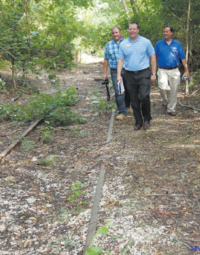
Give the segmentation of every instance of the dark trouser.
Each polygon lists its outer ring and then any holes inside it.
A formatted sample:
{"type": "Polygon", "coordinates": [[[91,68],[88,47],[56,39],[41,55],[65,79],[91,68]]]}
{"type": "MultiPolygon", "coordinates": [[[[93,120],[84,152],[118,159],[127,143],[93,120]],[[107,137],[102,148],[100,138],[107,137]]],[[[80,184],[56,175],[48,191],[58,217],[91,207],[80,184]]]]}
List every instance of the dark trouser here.
{"type": "Polygon", "coordinates": [[[146,69],[138,72],[125,71],[124,78],[126,83],[126,87],[128,91],[130,98],[131,104],[136,122],[136,124],[142,125],[144,120],[145,121],[149,121],[153,118],[151,118],[150,105],[150,96],[149,98],[150,90],[150,83],[151,85],[150,78],[150,69],[146,69]]]}
{"type": "Polygon", "coordinates": [[[124,95],[124,99],[126,108],[130,108],[131,102],[127,87],[126,86],[126,82],[124,78],[124,72],[122,72],[122,75],[125,92],[124,95]]]}

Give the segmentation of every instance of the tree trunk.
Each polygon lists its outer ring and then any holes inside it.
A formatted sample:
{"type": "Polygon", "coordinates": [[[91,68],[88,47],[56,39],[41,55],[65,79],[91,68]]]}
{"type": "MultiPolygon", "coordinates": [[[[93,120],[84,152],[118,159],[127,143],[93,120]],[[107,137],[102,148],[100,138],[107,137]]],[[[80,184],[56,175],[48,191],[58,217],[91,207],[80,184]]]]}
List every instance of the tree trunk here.
{"type": "Polygon", "coordinates": [[[128,11],[128,10],[125,0],[121,0],[124,6],[124,8],[126,12],[128,19],[130,19],[130,17],[128,11]]]}
{"type": "Polygon", "coordinates": [[[15,61],[13,60],[11,60],[12,66],[12,78],[13,84],[15,91],[17,89],[16,86],[16,84],[14,76],[15,69],[14,64],[15,61]]]}
{"type": "Polygon", "coordinates": [[[30,28],[28,18],[27,10],[26,9],[26,5],[24,1],[23,2],[23,6],[26,17],[27,25],[28,32],[29,42],[29,53],[30,55],[31,45],[31,41],[30,28]]]}
{"type": "Polygon", "coordinates": [[[135,5],[135,0],[130,0],[131,6],[134,14],[136,15],[137,13],[136,9],[134,5],[135,5]]]}
{"type": "MultiPolygon", "coordinates": [[[[188,7],[187,18],[187,22],[186,37],[186,60],[188,64],[188,59],[189,43],[189,26],[190,16],[191,0],[188,0],[188,7]]],[[[185,94],[188,95],[189,95],[189,89],[188,80],[186,80],[185,83],[185,94]]]]}

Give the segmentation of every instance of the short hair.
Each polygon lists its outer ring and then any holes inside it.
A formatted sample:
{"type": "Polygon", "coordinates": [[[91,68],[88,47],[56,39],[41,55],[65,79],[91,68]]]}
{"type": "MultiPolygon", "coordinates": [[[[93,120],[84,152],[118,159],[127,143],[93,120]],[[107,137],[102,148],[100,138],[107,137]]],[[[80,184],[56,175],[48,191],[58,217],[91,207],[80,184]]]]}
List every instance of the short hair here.
{"type": "Polygon", "coordinates": [[[128,24],[128,28],[130,24],[136,24],[138,29],[139,29],[139,25],[138,22],[134,21],[130,21],[128,24]]]}
{"type": "Polygon", "coordinates": [[[121,33],[121,30],[119,26],[115,26],[110,30],[113,31],[113,29],[117,28],[121,33]]]}
{"type": "Polygon", "coordinates": [[[164,26],[164,28],[170,27],[168,28],[170,28],[170,32],[174,32],[174,30],[172,26],[168,25],[164,26]]]}

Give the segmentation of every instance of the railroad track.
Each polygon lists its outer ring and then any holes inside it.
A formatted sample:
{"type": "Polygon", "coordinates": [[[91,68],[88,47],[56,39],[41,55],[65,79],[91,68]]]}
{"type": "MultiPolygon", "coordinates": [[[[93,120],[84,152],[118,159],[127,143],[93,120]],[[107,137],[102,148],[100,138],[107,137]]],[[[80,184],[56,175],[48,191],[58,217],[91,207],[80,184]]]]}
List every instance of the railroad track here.
{"type": "MultiPolygon", "coordinates": [[[[197,159],[191,148],[199,149],[199,145],[194,143],[188,145],[187,141],[197,134],[198,128],[198,120],[194,120],[196,134],[191,134],[185,126],[183,120],[179,119],[179,136],[183,141],[178,148],[178,141],[170,140],[170,136],[176,140],[173,132],[178,131],[175,121],[170,123],[168,117],[160,114],[156,103],[153,109],[154,118],[150,131],[133,132],[133,117],[131,116],[124,122],[114,122],[114,111],[105,116],[91,111],[90,119],[94,120],[82,126],[78,125],[64,130],[55,129],[54,140],[51,144],[44,144],[38,143],[36,149],[25,155],[19,150],[20,138],[0,154],[1,166],[0,190],[2,198],[0,202],[1,209],[0,230],[0,255],[24,254],[35,255],[43,254],[78,255],[85,254],[92,241],[96,231],[108,221],[112,219],[114,223],[108,235],[98,236],[95,244],[114,254],[144,254],[153,255],[157,253],[188,255],[188,246],[181,247],[182,244],[198,245],[198,237],[192,239],[190,235],[195,228],[197,232],[199,212],[197,206],[199,195],[187,197],[190,191],[187,187],[192,187],[195,193],[199,188],[198,176],[199,170],[195,165],[197,159]],[[88,197],[89,205],[84,208],[87,214],[77,223],[82,212],[65,212],[72,207],[66,199],[69,195],[72,184],[75,180],[88,181],[86,190],[88,197]],[[32,157],[42,157],[55,152],[59,152],[60,160],[59,165],[46,168],[31,162],[32,157]],[[175,227],[181,231],[185,231],[190,238],[184,241],[183,237],[176,232],[176,238],[172,240],[172,234],[175,227]],[[183,182],[187,183],[188,169],[194,174],[193,182],[185,186],[183,182]],[[23,156],[27,158],[22,165],[18,164],[18,157],[22,160],[23,156]],[[188,192],[183,194],[179,187],[180,183],[188,192]],[[185,228],[186,224],[190,227],[190,232],[185,228]],[[183,162],[178,159],[184,154],[183,162]],[[59,223],[58,216],[62,219],[59,223]],[[166,129],[169,133],[166,137],[166,129]],[[56,248],[60,250],[56,254],[56,248]],[[15,204],[18,198],[19,203],[15,204]],[[16,241],[13,236],[17,236],[16,241]],[[6,158],[12,152],[10,157],[6,158]]],[[[39,140],[39,129],[33,130],[39,124],[39,120],[29,127],[20,137],[24,137],[29,134],[31,139],[39,140]]],[[[88,109],[79,105],[79,109],[83,110],[81,114],[88,114],[88,109]]]]}
{"type": "MultiPolygon", "coordinates": [[[[99,207],[99,205],[102,195],[103,183],[104,185],[105,171],[104,164],[102,164],[100,168],[100,171],[97,184],[96,187],[96,192],[94,198],[93,206],[92,207],[88,230],[85,244],[83,254],[85,254],[92,241],[97,229],[99,207]]],[[[20,144],[22,139],[23,139],[33,131],[42,121],[43,120],[37,120],[26,130],[20,135],[20,138],[15,141],[6,148],[0,155],[0,162],[3,162],[6,156],[16,148],[20,144]]],[[[104,142],[104,144],[108,146],[111,140],[112,136],[113,127],[114,121],[115,110],[113,110],[111,116],[109,123],[108,131],[107,134],[107,138],[104,142]]]]}
{"type": "MultiPolygon", "coordinates": [[[[85,255],[85,254],[93,239],[97,229],[98,215],[99,209],[99,205],[101,200],[103,187],[105,176],[105,172],[106,172],[103,164],[102,164],[100,170],[99,176],[97,184],[96,191],[94,199],[94,203],[92,208],[90,221],[86,239],[85,247],[84,248],[83,255],[85,255]]],[[[110,121],[109,126],[106,143],[110,143],[110,142],[112,135],[114,119],[115,110],[113,110],[112,113],[110,121]]]]}
{"type": "Polygon", "coordinates": [[[5,157],[12,151],[20,144],[22,139],[24,138],[33,131],[36,127],[38,125],[43,121],[41,120],[36,120],[30,127],[21,134],[19,139],[18,139],[12,143],[2,152],[1,151],[0,158],[0,164],[3,160],[4,162],[5,157]]]}

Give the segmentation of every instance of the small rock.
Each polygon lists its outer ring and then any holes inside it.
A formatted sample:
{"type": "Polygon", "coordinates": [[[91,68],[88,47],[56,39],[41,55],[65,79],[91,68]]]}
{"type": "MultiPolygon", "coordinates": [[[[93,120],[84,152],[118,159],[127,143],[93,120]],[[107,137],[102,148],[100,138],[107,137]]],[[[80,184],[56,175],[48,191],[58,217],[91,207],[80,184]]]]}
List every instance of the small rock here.
{"type": "Polygon", "coordinates": [[[172,220],[167,220],[167,222],[165,222],[169,225],[171,225],[175,222],[172,220]]]}
{"type": "Polygon", "coordinates": [[[0,226],[0,232],[4,232],[6,229],[6,225],[2,224],[0,226]]]}
{"type": "Polygon", "coordinates": [[[17,250],[16,251],[15,250],[13,254],[16,255],[21,255],[21,251],[17,250]]]}
{"type": "Polygon", "coordinates": [[[33,157],[31,161],[34,162],[38,161],[39,160],[35,157],[33,157]]]}
{"type": "Polygon", "coordinates": [[[32,204],[33,203],[37,200],[33,197],[31,197],[27,199],[27,202],[32,204]]]}
{"type": "Polygon", "coordinates": [[[5,178],[5,181],[8,182],[15,182],[16,181],[15,177],[11,176],[9,176],[5,178]]]}

